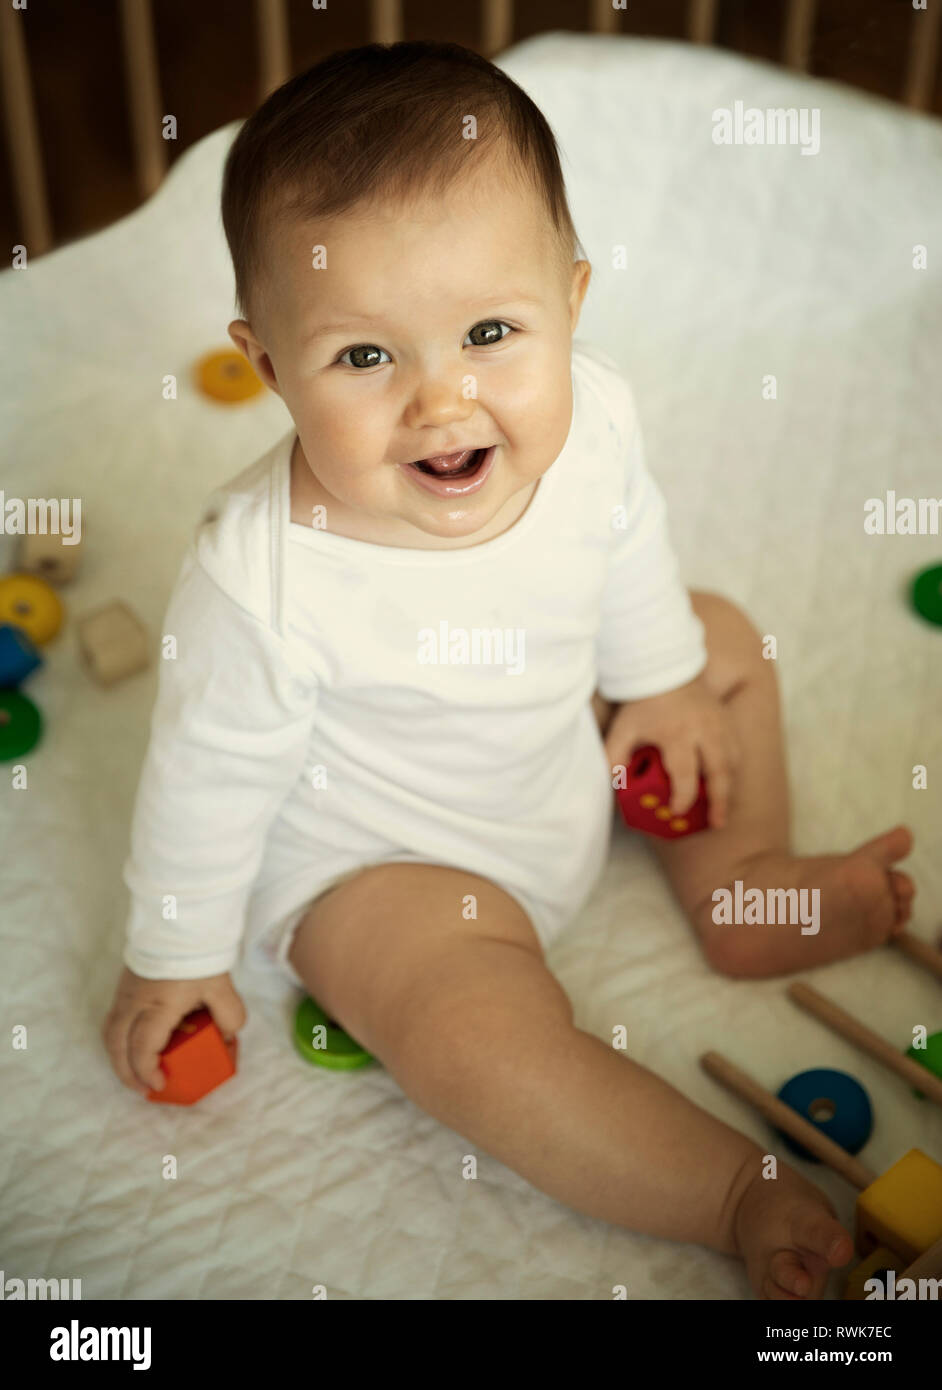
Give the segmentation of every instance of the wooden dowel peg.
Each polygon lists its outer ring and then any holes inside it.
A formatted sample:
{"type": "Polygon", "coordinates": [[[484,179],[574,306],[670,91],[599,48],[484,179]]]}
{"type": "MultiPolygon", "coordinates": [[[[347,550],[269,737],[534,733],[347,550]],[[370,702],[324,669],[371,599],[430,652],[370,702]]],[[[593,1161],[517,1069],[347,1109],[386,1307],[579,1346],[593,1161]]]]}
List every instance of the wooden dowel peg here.
{"type": "Polygon", "coordinates": [[[892,944],[904,954],[921,965],[942,980],[942,951],[923,941],[904,929],[894,938],[892,944]]]}
{"type": "Polygon", "coordinates": [[[841,1036],[894,1072],[935,1102],[942,1105],[942,1079],[898,1050],[894,1046],[805,982],[797,981],[788,986],[787,992],[794,1002],[841,1036]]]}
{"type": "Polygon", "coordinates": [[[748,1103],[761,1114],[774,1126],[783,1131],[846,1179],[852,1185],[862,1190],[873,1182],[876,1175],[845,1150],[828,1138],[791,1108],[718,1053],[711,1051],[700,1057],[701,1065],[707,1073],[727,1089],[748,1103]]]}
{"type": "Polygon", "coordinates": [[[897,1285],[902,1278],[942,1278],[942,1240],[939,1240],[921,1255],[897,1277],[897,1285]]]}

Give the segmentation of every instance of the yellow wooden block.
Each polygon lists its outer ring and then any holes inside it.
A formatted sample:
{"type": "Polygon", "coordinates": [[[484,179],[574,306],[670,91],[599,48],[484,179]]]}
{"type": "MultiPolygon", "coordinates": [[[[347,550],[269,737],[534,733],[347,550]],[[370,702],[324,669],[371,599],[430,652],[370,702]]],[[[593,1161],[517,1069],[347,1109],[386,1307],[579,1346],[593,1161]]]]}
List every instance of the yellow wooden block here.
{"type": "Polygon", "coordinates": [[[897,1254],[885,1247],[879,1246],[847,1275],[843,1296],[844,1300],[865,1301],[869,1296],[863,1285],[880,1269],[890,1268],[899,1276],[905,1264],[897,1254]]]}
{"type": "Polygon", "coordinates": [[[907,1266],[942,1237],[942,1166],[915,1147],[859,1194],[856,1205],[856,1233],[858,1254],[866,1257],[876,1246],[884,1246],[896,1252],[907,1266]]]}

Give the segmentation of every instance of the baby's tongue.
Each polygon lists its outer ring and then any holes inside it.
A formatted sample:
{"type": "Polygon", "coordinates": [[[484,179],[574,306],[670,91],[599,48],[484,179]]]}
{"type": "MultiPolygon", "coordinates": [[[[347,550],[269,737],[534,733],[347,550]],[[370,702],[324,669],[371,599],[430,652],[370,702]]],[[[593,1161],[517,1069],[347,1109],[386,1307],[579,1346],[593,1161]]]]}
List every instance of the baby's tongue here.
{"type": "Polygon", "coordinates": [[[435,456],[422,460],[425,465],[438,473],[446,475],[459,470],[467,463],[473,454],[473,450],[464,450],[451,455],[435,456]]]}

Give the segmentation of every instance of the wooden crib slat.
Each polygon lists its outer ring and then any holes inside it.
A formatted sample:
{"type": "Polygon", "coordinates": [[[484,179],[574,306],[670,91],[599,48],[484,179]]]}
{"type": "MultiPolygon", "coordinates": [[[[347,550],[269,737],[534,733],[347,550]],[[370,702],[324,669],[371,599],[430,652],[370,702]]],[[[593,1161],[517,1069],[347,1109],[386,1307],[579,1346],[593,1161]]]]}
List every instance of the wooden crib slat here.
{"type": "Polygon", "coordinates": [[[0,6],[0,66],[4,99],[6,133],[15,195],[22,226],[23,241],[29,256],[40,255],[52,247],[52,235],[43,163],[26,46],[22,29],[24,11],[14,11],[8,3],[0,6]]]}
{"type": "Polygon", "coordinates": [[[783,43],[783,62],[790,68],[801,71],[808,71],[817,4],[817,0],[788,0],[783,43]]]}
{"type": "Polygon", "coordinates": [[[507,48],[512,43],[514,27],[514,0],[483,0],[482,21],[482,50],[485,56],[491,57],[507,48]]]}
{"type": "Polygon", "coordinates": [[[915,10],[912,15],[910,44],[907,71],[901,100],[907,105],[915,109],[925,110],[929,107],[934,87],[939,41],[941,7],[938,0],[931,0],[926,10],[915,10]]]}
{"type": "Polygon", "coordinates": [[[273,91],[287,80],[290,74],[289,43],[285,0],[256,0],[256,19],[259,41],[259,83],[260,101],[264,101],[273,91]]]}
{"type": "Polygon", "coordinates": [[[160,96],[152,11],[150,0],[121,0],[121,13],[132,142],[134,147],[139,194],[144,199],[148,198],[161,183],[167,168],[166,148],[161,132],[160,96]]]}
{"type": "Polygon", "coordinates": [[[393,43],[401,41],[403,36],[403,20],[401,0],[370,0],[370,37],[372,42],[383,43],[393,43]]]}
{"type": "Polygon", "coordinates": [[[688,11],[687,22],[688,39],[692,42],[698,44],[712,44],[715,39],[717,11],[717,0],[690,0],[688,11]]]}
{"type": "Polygon", "coordinates": [[[618,32],[619,28],[618,16],[619,12],[615,10],[611,0],[592,0],[591,13],[591,27],[594,32],[605,33],[611,33],[618,32]]]}

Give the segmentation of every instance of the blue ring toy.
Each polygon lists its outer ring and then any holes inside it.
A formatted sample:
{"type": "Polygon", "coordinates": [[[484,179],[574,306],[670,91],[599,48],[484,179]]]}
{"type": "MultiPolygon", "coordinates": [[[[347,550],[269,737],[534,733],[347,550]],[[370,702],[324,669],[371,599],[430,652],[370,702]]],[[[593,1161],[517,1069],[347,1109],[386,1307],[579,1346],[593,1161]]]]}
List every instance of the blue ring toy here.
{"type": "MultiPolygon", "coordinates": [[[[805,1071],[790,1078],[778,1092],[778,1098],[791,1107],[823,1134],[851,1154],[856,1154],[863,1148],[872,1133],[873,1117],[871,1102],[863,1086],[852,1076],[834,1069],[818,1068],[805,1071]],[[818,1108],[826,1113],[815,1114],[818,1108]]],[[[792,1154],[811,1162],[821,1161],[783,1131],[778,1131],[792,1154]]]]}
{"type": "Polygon", "coordinates": [[[33,643],[24,631],[14,624],[0,623],[0,688],[11,689],[18,687],[30,674],[42,665],[42,659],[33,643]]]}

